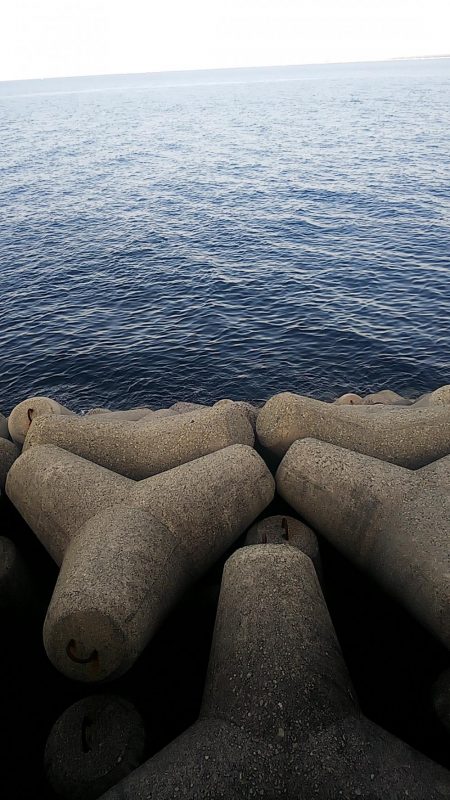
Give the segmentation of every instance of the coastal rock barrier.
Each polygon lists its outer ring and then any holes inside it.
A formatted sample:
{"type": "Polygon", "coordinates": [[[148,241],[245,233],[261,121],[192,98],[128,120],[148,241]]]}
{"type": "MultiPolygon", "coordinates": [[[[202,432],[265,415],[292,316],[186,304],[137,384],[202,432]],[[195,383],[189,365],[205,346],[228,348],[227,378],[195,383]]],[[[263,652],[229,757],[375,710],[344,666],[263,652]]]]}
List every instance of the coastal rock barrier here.
{"type": "Polygon", "coordinates": [[[158,409],[150,402],[132,409],[95,408],[77,413],[51,397],[31,397],[0,417],[0,606],[3,646],[1,669],[5,797],[127,800],[277,798],[450,800],[450,385],[412,399],[386,389],[365,396],[350,392],[330,403],[284,391],[262,405],[226,399],[210,405],[180,401],[158,409]]]}

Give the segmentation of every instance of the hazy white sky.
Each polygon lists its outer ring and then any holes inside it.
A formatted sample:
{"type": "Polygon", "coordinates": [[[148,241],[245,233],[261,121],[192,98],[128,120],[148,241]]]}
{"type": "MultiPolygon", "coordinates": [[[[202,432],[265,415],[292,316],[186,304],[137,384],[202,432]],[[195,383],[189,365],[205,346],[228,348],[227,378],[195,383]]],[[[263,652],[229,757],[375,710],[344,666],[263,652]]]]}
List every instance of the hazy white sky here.
{"type": "Polygon", "coordinates": [[[413,55],[450,54],[450,0],[0,0],[0,80],[42,77],[242,66],[283,65],[322,62],[372,60],[413,55]]]}

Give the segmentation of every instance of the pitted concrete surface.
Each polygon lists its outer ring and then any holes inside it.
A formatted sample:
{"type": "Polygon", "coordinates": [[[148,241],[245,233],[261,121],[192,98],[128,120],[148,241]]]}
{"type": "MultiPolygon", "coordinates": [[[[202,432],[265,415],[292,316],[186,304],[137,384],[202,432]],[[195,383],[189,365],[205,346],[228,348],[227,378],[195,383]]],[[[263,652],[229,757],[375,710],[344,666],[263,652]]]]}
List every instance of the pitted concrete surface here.
{"type": "Polygon", "coordinates": [[[134,662],[165,616],[184,590],[214,563],[249,526],[274,498],[274,480],[260,456],[249,446],[235,445],[137,483],[53,446],[33,446],[21,456],[8,480],[8,495],[56,561],[62,565],[44,625],[44,643],[50,659],[61,672],[77,680],[99,681],[122,674],[134,662]]]}
{"type": "Polygon", "coordinates": [[[450,774],[361,715],[312,563],[308,557],[293,548],[268,545],[241,548],[227,563],[224,572],[205,691],[199,721],[183,734],[104,795],[102,800],[172,800],[177,797],[193,800],[245,800],[252,797],[331,800],[335,798],[379,800],[442,800],[450,797],[450,774]]]}
{"type": "Polygon", "coordinates": [[[103,414],[80,418],[56,417],[38,418],[31,426],[24,445],[25,451],[39,444],[53,444],[113,471],[135,480],[140,480],[237,443],[254,445],[254,432],[245,412],[235,404],[161,418],[151,414],[138,422],[102,420],[103,414]]]}
{"type": "Polygon", "coordinates": [[[304,439],[294,443],[279,466],[276,478],[279,494],[316,530],[322,534],[358,566],[368,572],[446,646],[450,649],[450,575],[448,567],[448,545],[450,534],[450,494],[445,473],[445,459],[422,470],[412,471],[313,439],[304,439]]]}
{"type": "Polygon", "coordinates": [[[290,393],[282,393],[270,399],[259,413],[256,429],[260,443],[280,459],[297,439],[313,438],[409,468],[416,469],[450,453],[450,406],[437,406],[430,408],[398,408],[395,412],[366,414],[361,412],[364,406],[352,407],[327,403],[290,393]]]}

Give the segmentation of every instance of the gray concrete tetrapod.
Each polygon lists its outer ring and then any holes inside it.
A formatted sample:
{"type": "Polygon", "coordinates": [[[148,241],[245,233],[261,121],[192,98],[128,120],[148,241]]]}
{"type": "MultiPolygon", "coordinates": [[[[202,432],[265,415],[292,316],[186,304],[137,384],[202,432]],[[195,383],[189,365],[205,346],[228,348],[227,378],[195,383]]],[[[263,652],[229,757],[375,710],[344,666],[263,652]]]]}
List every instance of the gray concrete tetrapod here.
{"type": "Polygon", "coordinates": [[[279,466],[276,478],[278,493],[316,530],[322,534],[360,568],[366,571],[409,610],[426,627],[450,649],[450,575],[448,567],[450,524],[450,456],[417,471],[412,471],[313,439],[304,439],[293,444],[279,466]]]}
{"type": "Polygon", "coordinates": [[[384,404],[406,406],[412,405],[412,401],[391,390],[382,390],[375,393],[366,395],[363,399],[363,403],[367,405],[378,404],[384,404]]]}
{"type": "Polygon", "coordinates": [[[75,416],[74,412],[68,409],[53,399],[46,397],[30,397],[15,406],[8,418],[8,427],[11,438],[17,445],[22,445],[24,441],[32,421],[38,418],[42,415],[75,416]]]}
{"type": "Polygon", "coordinates": [[[125,777],[141,763],[145,755],[146,738],[143,720],[132,704],[117,695],[95,695],[80,700],[68,708],[54,724],[47,740],[44,757],[44,764],[47,781],[56,795],[63,800],[94,800],[125,777]]]}
{"type": "Polygon", "coordinates": [[[428,393],[417,399],[414,404],[414,408],[423,407],[445,405],[450,405],[450,385],[446,385],[441,387],[430,393],[428,393]]]}
{"type": "Polygon", "coordinates": [[[199,720],[187,731],[105,794],[103,800],[167,800],[179,797],[188,800],[247,800],[251,797],[294,800],[356,800],[359,796],[368,800],[426,800],[442,800],[450,797],[450,773],[363,717],[359,709],[312,563],[306,555],[288,546],[262,545],[242,548],[227,561],[223,577],[207,678],[199,720]]]}
{"type": "Polygon", "coordinates": [[[297,548],[310,557],[320,579],[322,575],[322,571],[318,539],[315,533],[305,524],[299,520],[287,515],[274,515],[258,521],[247,532],[243,544],[245,546],[260,544],[286,544],[297,548]]]}
{"type": "Polygon", "coordinates": [[[228,399],[224,399],[215,403],[214,407],[222,407],[228,404],[233,404],[240,408],[244,411],[252,425],[253,429],[257,428],[256,427],[256,422],[259,412],[259,408],[248,402],[244,401],[233,401],[228,399]]]}
{"type": "Polygon", "coordinates": [[[12,442],[5,438],[0,437],[0,495],[4,491],[7,475],[9,470],[16,459],[19,456],[20,452],[19,448],[12,442]]]}
{"type": "Polygon", "coordinates": [[[284,393],[272,397],[259,413],[256,427],[258,438],[262,445],[280,459],[295,440],[311,437],[410,468],[417,468],[448,454],[450,450],[450,406],[417,409],[394,407],[396,413],[376,413],[368,414],[359,412],[366,406],[350,406],[331,404],[289,393],[284,393]]]}
{"type": "Polygon", "coordinates": [[[142,422],[101,420],[102,414],[82,418],[56,417],[38,418],[32,425],[25,441],[24,450],[39,444],[49,444],[56,445],[115,472],[136,480],[141,480],[236,443],[254,445],[254,432],[246,415],[237,405],[229,405],[167,417],[159,418],[152,414],[142,422]]]}
{"type": "Polygon", "coordinates": [[[249,446],[235,445],[137,483],[53,446],[32,447],[19,458],[8,475],[7,493],[26,521],[56,561],[62,565],[44,625],[44,644],[51,662],[67,676],[80,680],[99,681],[122,674],[133,664],[165,616],[189,585],[201,576],[249,526],[271,501],[274,493],[274,481],[262,459],[249,446]]]}
{"type": "Polygon", "coordinates": [[[363,402],[363,398],[359,395],[354,393],[348,392],[334,400],[334,404],[341,405],[361,405],[363,402]]]}

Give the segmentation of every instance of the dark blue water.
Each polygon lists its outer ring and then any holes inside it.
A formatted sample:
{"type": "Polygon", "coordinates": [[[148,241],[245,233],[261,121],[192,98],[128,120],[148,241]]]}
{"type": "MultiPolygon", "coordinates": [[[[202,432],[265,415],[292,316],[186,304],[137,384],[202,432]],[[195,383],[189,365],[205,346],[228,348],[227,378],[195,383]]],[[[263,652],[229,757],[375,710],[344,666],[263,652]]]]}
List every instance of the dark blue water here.
{"type": "Polygon", "coordinates": [[[29,394],[47,393],[79,409],[102,403],[114,407],[187,399],[208,401],[224,397],[261,400],[284,388],[325,398],[349,390],[363,392],[388,387],[409,395],[450,383],[450,60],[374,64],[0,83],[0,185],[1,351],[0,404],[4,411],[29,394]]]}

